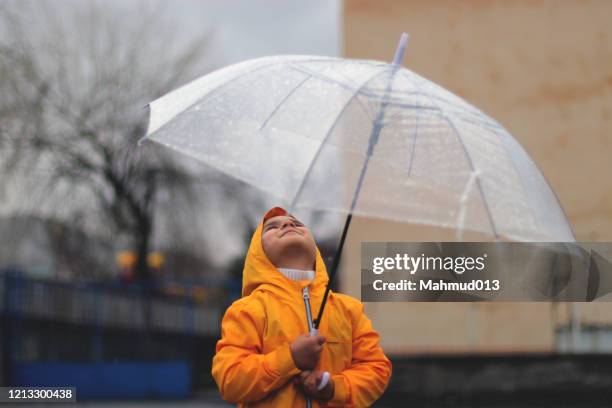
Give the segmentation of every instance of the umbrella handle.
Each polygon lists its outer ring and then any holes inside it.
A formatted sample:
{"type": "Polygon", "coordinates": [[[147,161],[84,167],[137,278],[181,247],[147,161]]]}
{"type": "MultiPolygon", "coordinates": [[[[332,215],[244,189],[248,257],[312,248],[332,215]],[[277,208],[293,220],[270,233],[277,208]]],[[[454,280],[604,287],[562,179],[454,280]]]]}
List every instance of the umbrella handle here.
{"type": "MultiPolygon", "coordinates": [[[[322,390],[329,383],[330,377],[330,373],[326,370],[323,374],[321,381],[318,385],[317,388],[318,391],[322,390]]],[[[310,332],[310,336],[317,336],[318,334],[318,329],[314,328],[311,328],[310,332]]]]}
{"type": "Polygon", "coordinates": [[[329,382],[330,378],[330,373],[326,371],[325,371],[322,376],[321,381],[317,387],[317,390],[320,391],[324,388],[326,387],[329,382]]]}

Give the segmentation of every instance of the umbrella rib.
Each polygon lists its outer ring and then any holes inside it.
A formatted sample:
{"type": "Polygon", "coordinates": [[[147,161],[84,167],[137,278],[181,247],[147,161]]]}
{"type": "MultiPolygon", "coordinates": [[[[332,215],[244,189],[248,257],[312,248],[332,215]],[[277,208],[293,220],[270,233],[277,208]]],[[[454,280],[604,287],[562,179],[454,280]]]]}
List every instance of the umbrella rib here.
{"type": "Polygon", "coordinates": [[[303,74],[311,76],[325,82],[331,83],[339,86],[350,91],[355,91],[355,87],[333,79],[305,67],[299,66],[293,64],[288,67],[303,74]]]}
{"type": "MultiPolygon", "coordinates": [[[[288,62],[286,61],[276,61],[270,63],[258,66],[246,72],[242,72],[229,80],[222,83],[207,92],[203,99],[198,99],[186,108],[181,111],[181,113],[185,112],[197,105],[209,100],[214,95],[215,95],[227,86],[244,77],[275,65],[281,65],[288,62]]],[[[314,59],[299,61],[289,61],[289,63],[304,62],[313,62],[334,60],[332,58],[314,58],[314,59]]],[[[178,115],[175,116],[155,131],[157,132],[164,127],[173,122],[178,115]]]]}
{"type": "Polygon", "coordinates": [[[413,134],[412,149],[409,164],[408,173],[408,177],[410,177],[413,164],[416,147],[416,142],[418,133],[419,123],[419,114],[420,110],[418,110],[417,109],[415,130],[413,134]]]}
{"type": "MultiPolygon", "coordinates": [[[[307,74],[322,80],[323,81],[332,83],[337,84],[342,87],[353,91],[361,87],[356,83],[349,77],[345,75],[336,69],[332,65],[332,69],[340,75],[346,79],[347,83],[336,80],[310,68],[305,65],[314,61],[312,60],[306,60],[304,61],[298,61],[290,66],[292,68],[303,73],[307,74]]],[[[381,67],[386,67],[389,65],[385,63],[375,64],[368,61],[364,61],[363,64],[378,68],[381,67]]],[[[351,64],[359,64],[362,63],[358,60],[351,60],[351,64]]],[[[333,60],[332,62],[337,62],[337,60],[333,60]]],[[[319,61],[314,60],[315,63],[319,61]]]]}
{"type": "Polygon", "coordinates": [[[276,113],[280,108],[295,92],[303,84],[309,79],[313,76],[311,75],[307,75],[304,79],[299,82],[275,107],[259,128],[259,130],[261,130],[266,126],[269,121],[276,113]]]}
{"type": "MultiPolygon", "coordinates": [[[[466,112],[456,112],[461,115],[466,115],[460,119],[462,120],[476,125],[489,127],[489,130],[494,133],[497,137],[501,146],[506,153],[517,177],[521,185],[526,202],[529,203],[529,196],[523,180],[514,161],[511,156],[508,148],[502,138],[506,135],[512,137],[505,128],[496,121],[477,109],[466,112]],[[481,120],[472,119],[471,116],[476,118],[481,120]]],[[[566,220],[567,216],[556,193],[550,186],[550,184],[539,168],[539,166],[532,160],[535,166],[543,177],[557,202],[566,220]]],[[[442,98],[431,95],[430,99],[436,99],[444,101],[452,106],[456,106],[455,104],[442,98]]],[[[537,217],[535,217],[533,206],[529,206],[535,220],[537,221],[537,217]]],[[[574,234],[570,227],[570,232],[573,238],[574,234]]],[[[441,111],[440,105],[436,103],[436,104],[441,111]]]]}
{"type": "Polygon", "coordinates": [[[321,142],[313,158],[309,164],[309,166],[290,205],[290,212],[293,210],[302,192],[306,182],[309,177],[320,154],[324,145],[326,144],[327,140],[335,128],[340,118],[348,106],[355,98],[361,89],[368,85],[369,83],[383,74],[389,72],[388,69],[384,69],[376,73],[368,79],[358,88],[344,105],[336,118],[328,130],[324,138],[321,142]]]}
{"type": "MultiPolygon", "coordinates": [[[[453,121],[446,115],[442,109],[439,110],[445,120],[451,127],[457,138],[464,152],[470,166],[472,173],[477,171],[474,165],[473,161],[461,136],[453,121]]],[[[481,182],[479,177],[476,177],[475,181],[478,187],[481,196],[484,203],[488,218],[495,238],[498,239],[499,235],[493,219],[490,207],[485,195],[481,182]]]]}
{"type": "MultiPolygon", "coordinates": [[[[488,131],[495,134],[502,148],[506,153],[515,173],[517,178],[520,182],[525,200],[528,204],[529,201],[527,197],[529,197],[524,181],[521,176],[516,165],[509,152],[508,148],[502,138],[504,136],[500,133],[508,134],[507,130],[493,119],[492,119],[477,109],[473,111],[463,112],[457,112],[457,114],[462,116],[461,120],[475,125],[487,127],[488,131]]],[[[442,98],[431,95],[430,99],[434,100],[435,99],[447,102],[452,106],[456,108],[455,104],[442,98]]],[[[557,201],[565,217],[567,217],[555,192],[551,189],[552,193],[557,201]]],[[[440,110],[447,121],[449,121],[447,117],[442,111],[440,105],[436,102],[439,112],[440,110]]],[[[529,207],[536,221],[537,221],[532,206],[529,207]]],[[[459,134],[454,125],[451,125],[456,133],[459,134]]],[[[479,180],[478,181],[479,187],[482,191],[479,180]]],[[[550,183],[546,180],[547,183],[550,187],[550,183]]],[[[463,150],[466,150],[465,145],[463,150]]],[[[571,231],[572,235],[573,237],[573,231],[571,231]]],[[[536,168],[538,168],[536,163],[536,168]]]]}
{"type": "MultiPolygon", "coordinates": [[[[352,92],[360,93],[360,90],[363,86],[357,88],[332,79],[316,73],[303,67],[292,65],[291,68],[297,71],[311,76],[324,82],[331,83],[352,92]]],[[[366,108],[361,100],[357,97],[357,101],[362,108],[364,112],[369,118],[373,118],[373,114],[366,108]]]]}
{"type": "MultiPolygon", "coordinates": [[[[473,174],[476,170],[471,156],[464,142],[462,137],[452,119],[448,117],[444,111],[436,101],[433,102],[438,108],[440,113],[445,120],[449,125],[456,136],[463,150],[469,165],[473,174]]],[[[485,195],[481,182],[479,177],[476,177],[475,181],[477,185],[485,207],[490,224],[495,238],[499,240],[499,235],[493,219],[490,207],[485,195]]]]}
{"type": "MultiPolygon", "coordinates": [[[[451,102],[445,100],[441,98],[438,98],[432,95],[423,93],[422,95],[427,97],[431,99],[431,100],[438,99],[457,109],[456,115],[460,115],[467,118],[463,120],[467,120],[480,124],[485,125],[494,129],[501,129],[501,126],[485,116],[484,114],[475,112],[468,112],[463,108],[451,102]],[[471,117],[475,117],[477,119],[466,119],[471,117]]],[[[415,105],[408,103],[389,101],[388,106],[395,107],[412,109],[416,107],[415,105]]],[[[437,111],[442,108],[437,104],[437,108],[429,108],[425,106],[418,107],[422,110],[433,110],[437,111]]],[[[415,96],[420,95],[419,93],[414,93],[415,96]]]]}
{"type": "MultiPolygon", "coordinates": [[[[403,107],[411,107],[401,102],[401,97],[414,95],[415,96],[422,95],[432,99],[438,100],[458,109],[460,111],[464,111],[460,114],[467,115],[472,115],[483,121],[488,122],[487,124],[495,128],[501,128],[501,126],[481,111],[462,100],[462,101],[466,106],[459,106],[457,103],[445,98],[431,93],[411,91],[394,90],[394,95],[400,95],[400,98],[396,98],[389,101],[389,105],[403,107]],[[469,108],[467,112],[465,108],[469,108]]],[[[381,93],[385,91],[381,90],[379,91],[371,87],[370,90],[360,90],[361,93],[367,96],[376,96],[377,92],[381,93]]],[[[406,70],[401,70],[400,73],[407,81],[413,82],[417,79],[406,75],[406,70]]]]}
{"type": "MultiPolygon", "coordinates": [[[[529,202],[528,196],[529,197],[524,181],[519,172],[516,164],[512,158],[507,146],[502,139],[502,134],[495,132],[503,149],[504,149],[520,182],[522,187],[526,202],[529,202]]],[[[567,215],[555,191],[551,187],[549,182],[541,170],[536,162],[525,152],[525,153],[532,162],[548,186],[558,205],[562,213],[567,221],[567,215]]],[[[529,206],[532,214],[534,218],[534,220],[539,221],[534,212],[533,206],[529,206]]],[[[575,236],[570,224],[568,222],[568,226],[573,239],[575,240],[575,236]]],[[[504,128],[500,128],[508,137],[512,137],[504,128]]]]}
{"type": "MultiPolygon", "coordinates": [[[[278,64],[278,62],[274,62],[268,64],[262,65],[245,72],[240,73],[233,78],[227,81],[220,84],[209,91],[204,95],[204,98],[199,98],[194,102],[186,108],[179,113],[183,113],[189,110],[198,104],[202,104],[228,85],[246,76],[254,73],[274,65],[278,64]]],[[[165,123],[154,132],[155,133],[159,132],[163,128],[174,121],[181,114],[177,114],[165,123]]],[[[150,135],[142,139],[147,138],[152,135],[150,135]]]]}

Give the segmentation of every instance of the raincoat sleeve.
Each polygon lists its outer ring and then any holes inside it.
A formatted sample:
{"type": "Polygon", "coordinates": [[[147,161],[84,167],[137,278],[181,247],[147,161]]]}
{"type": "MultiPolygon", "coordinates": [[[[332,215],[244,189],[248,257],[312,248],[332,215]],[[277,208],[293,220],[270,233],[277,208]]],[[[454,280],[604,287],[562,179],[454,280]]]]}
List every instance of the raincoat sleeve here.
{"type": "Polygon", "coordinates": [[[221,327],[222,335],[216,346],[216,354],[213,359],[212,368],[212,373],[222,396],[226,401],[234,403],[239,402],[257,401],[265,397],[272,391],[282,386],[296,374],[300,372],[293,360],[288,343],[282,344],[274,350],[266,354],[262,354],[262,337],[265,321],[265,313],[263,307],[248,297],[236,302],[229,307],[222,321],[221,327]]]}
{"type": "Polygon", "coordinates": [[[378,334],[373,328],[371,322],[364,312],[364,307],[362,303],[352,299],[351,310],[353,321],[352,356],[351,367],[331,377],[334,382],[335,391],[333,398],[325,403],[324,407],[369,407],[381,396],[386,388],[392,372],[392,367],[391,363],[384,353],[379,343],[380,338],[378,334]]]}

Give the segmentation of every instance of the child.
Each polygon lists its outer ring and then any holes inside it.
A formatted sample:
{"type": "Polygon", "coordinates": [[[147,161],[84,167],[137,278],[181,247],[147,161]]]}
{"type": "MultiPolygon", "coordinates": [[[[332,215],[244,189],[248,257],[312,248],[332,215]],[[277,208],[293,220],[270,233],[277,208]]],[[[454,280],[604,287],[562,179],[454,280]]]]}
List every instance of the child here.
{"type": "Polygon", "coordinates": [[[267,212],[253,235],[246,258],[243,272],[242,297],[228,308],[222,322],[222,337],[217,344],[212,366],[212,374],[224,399],[240,406],[305,407],[307,402],[314,407],[365,407],[371,405],[383,394],[391,374],[391,364],[380,347],[378,334],[373,330],[360,302],[348,296],[331,292],[319,328],[321,335],[313,336],[308,335],[313,316],[317,315],[328,279],[326,268],[310,231],[299,221],[279,206],[267,212]],[[331,378],[325,387],[318,391],[325,371],[330,372],[331,378]]]}

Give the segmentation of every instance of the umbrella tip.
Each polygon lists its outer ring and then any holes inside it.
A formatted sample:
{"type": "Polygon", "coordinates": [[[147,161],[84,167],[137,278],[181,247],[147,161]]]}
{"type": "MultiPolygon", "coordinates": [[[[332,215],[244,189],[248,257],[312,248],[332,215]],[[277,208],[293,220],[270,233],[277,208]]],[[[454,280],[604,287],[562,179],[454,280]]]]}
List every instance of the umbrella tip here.
{"type": "Polygon", "coordinates": [[[401,65],[403,58],[406,46],[409,38],[409,34],[405,32],[401,34],[401,36],[396,49],[394,57],[392,63],[394,65],[401,65]]]}

